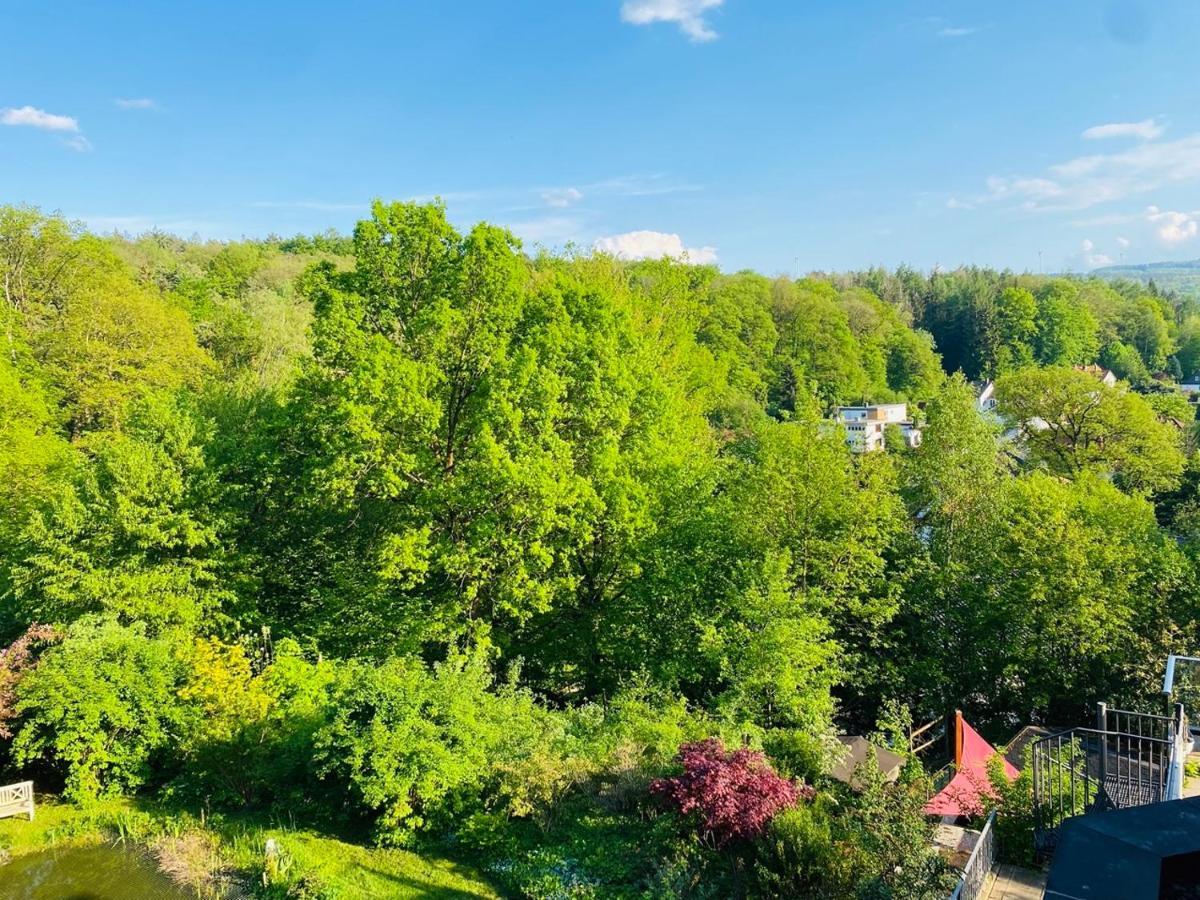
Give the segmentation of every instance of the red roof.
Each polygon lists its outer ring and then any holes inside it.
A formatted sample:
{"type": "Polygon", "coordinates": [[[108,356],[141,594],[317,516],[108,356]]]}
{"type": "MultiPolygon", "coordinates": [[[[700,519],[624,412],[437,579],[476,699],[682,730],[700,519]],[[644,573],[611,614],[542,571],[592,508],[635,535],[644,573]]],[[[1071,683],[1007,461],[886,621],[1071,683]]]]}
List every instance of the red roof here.
{"type": "MultiPolygon", "coordinates": [[[[983,797],[995,797],[987,775],[987,761],[998,752],[957,713],[956,718],[956,774],[946,786],[929,800],[923,809],[927,815],[946,816],[977,815],[983,811],[983,797]]],[[[1011,780],[1019,776],[1019,771],[1001,756],[1006,776],[1011,780]]]]}

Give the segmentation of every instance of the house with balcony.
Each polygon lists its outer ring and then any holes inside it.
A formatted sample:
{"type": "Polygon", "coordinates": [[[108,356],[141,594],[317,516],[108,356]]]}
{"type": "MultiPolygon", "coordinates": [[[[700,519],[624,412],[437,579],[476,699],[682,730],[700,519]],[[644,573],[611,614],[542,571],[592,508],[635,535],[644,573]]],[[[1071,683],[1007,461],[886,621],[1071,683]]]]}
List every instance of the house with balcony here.
{"type": "Polygon", "coordinates": [[[909,414],[907,403],[894,403],[837,407],[833,418],[845,428],[847,443],[855,453],[872,452],[886,448],[886,430],[888,426],[896,426],[899,430],[905,445],[911,448],[919,447],[921,440],[921,431],[909,414]]]}

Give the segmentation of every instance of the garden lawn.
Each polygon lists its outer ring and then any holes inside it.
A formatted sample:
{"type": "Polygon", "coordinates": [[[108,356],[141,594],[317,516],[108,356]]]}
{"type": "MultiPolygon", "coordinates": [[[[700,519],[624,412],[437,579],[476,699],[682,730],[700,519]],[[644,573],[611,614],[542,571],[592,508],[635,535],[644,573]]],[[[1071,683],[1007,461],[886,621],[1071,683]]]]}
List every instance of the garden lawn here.
{"type": "Polygon", "coordinates": [[[275,837],[298,871],[315,876],[316,882],[341,900],[376,898],[421,898],[431,900],[458,900],[462,898],[497,898],[501,896],[468,866],[442,858],[426,856],[398,849],[373,849],[306,832],[267,831],[264,837],[275,837]]]}

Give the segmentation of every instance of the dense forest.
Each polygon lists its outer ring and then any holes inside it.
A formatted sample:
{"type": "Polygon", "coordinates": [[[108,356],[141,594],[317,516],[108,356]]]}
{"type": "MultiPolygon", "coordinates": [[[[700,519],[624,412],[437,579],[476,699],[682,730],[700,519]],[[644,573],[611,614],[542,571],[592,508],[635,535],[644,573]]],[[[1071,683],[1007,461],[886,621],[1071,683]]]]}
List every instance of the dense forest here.
{"type": "Polygon", "coordinates": [[[1177,296],[1195,298],[1200,297],[1200,259],[1190,261],[1146,263],[1142,264],[1122,264],[1104,267],[1092,271],[1092,276],[1112,280],[1134,281],[1168,291],[1177,296]]]}
{"type": "MultiPolygon", "coordinates": [[[[0,208],[3,344],[0,380],[0,753],[7,772],[83,806],[120,795],[214,815],[271,814],[362,843],[450,854],[473,861],[505,895],[536,897],[944,897],[954,878],[927,845],[926,778],[915,760],[895,785],[870,779],[856,791],[828,778],[837,734],[862,734],[907,753],[906,728],[958,708],[1000,744],[1026,723],[1081,724],[1097,700],[1146,707],[1166,653],[1196,651],[1200,598],[1200,472],[1193,408],[1174,384],[1200,372],[1200,305],[1143,284],[986,271],[865,271],[794,279],[595,254],[527,255],[508,231],[484,224],[460,234],[439,205],[377,204],[352,233],[218,243],[161,234],[100,236],[30,208],[0,208]],[[905,400],[924,426],[921,446],[855,455],[828,416],[837,404],[905,400]],[[980,413],[973,382],[995,379],[1000,416],[980,413]],[[1110,387],[1077,366],[1096,363],[1121,379],[1110,387]]],[[[336,896],[298,867],[270,866],[255,883],[268,896],[336,896]]]]}

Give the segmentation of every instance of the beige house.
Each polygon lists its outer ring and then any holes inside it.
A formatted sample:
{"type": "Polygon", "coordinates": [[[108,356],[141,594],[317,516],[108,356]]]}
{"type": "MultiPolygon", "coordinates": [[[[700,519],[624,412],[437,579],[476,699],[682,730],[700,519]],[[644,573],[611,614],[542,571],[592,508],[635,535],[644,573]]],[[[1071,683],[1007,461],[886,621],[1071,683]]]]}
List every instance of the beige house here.
{"type": "Polygon", "coordinates": [[[835,412],[835,418],[845,429],[849,446],[855,453],[871,452],[885,448],[886,440],[885,432],[888,425],[898,426],[907,446],[915,448],[921,444],[921,431],[909,417],[906,403],[894,403],[847,407],[838,407],[835,412]]]}

